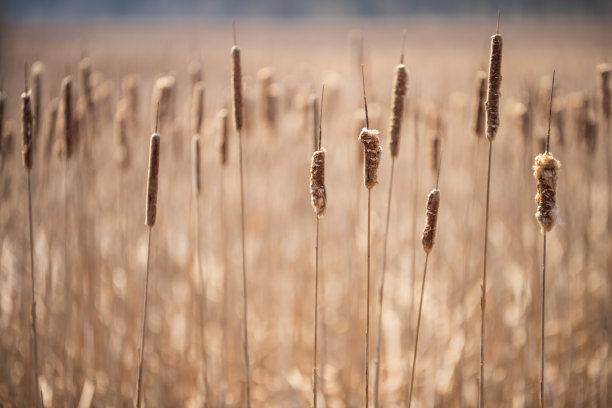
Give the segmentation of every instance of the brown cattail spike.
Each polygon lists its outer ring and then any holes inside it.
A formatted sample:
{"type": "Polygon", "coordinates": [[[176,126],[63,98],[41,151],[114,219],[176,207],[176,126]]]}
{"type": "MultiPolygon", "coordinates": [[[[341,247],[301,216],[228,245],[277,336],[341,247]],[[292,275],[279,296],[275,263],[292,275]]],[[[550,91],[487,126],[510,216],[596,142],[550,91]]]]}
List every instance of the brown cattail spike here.
{"type": "Polygon", "coordinates": [[[479,71],[476,76],[475,84],[476,86],[476,103],[474,111],[474,132],[476,136],[482,136],[484,132],[485,118],[485,104],[486,86],[487,74],[483,71],[479,71]]]}
{"type": "Polygon", "coordinates": [[[31,102],[31,91],[26,91],[21,94],[21,122],[22,144],[22,151],[23,165],[28,172],[31,170],[33,162],[33,116],[31,102]]]}
{"type": "Polygon", "coordinates": [[[399,152],[400,135],[403,116],[405,96],[407,91],[408,77],[406,68],[403,64],[399,64],[396,68],[395,75],[392,99],[392,111],[391,120],[389,128],[390,142],[390,150],[392,158],[396,158],[399,152]]]}
{"type": "Polygon", "coordinates": [[[369,189],[373,188],[378,183],[377,176],[377,172],[380,161],[382,150],[380,146],[379,132],[373,129],[363,128],[361,132],[358,140],[363,143],[364,149],[364,180],[365,186],[369,189]]]}
{"type": "Polygon", "coordinates": [[[437,222],[440,199],[440,191],[436,188],[430,192],[427,199],[426,218],[426,223],[422,235],[422,245],[425,252],[430,253],[434,245],[437,226],[437,222]]]}
{"type": "Polygon", "coordinates": [[[37,137],[40,131],[41,126],[42,122],[42,86],[44,71],[45,70],[44,65],[41,61],[37,61],[33,63],[31,70],[33,86],[32,87],[33,110],[34,128],[34,136],[37,137]]]}
{"type": "Polygon", "coordinates": [[[59,132],[62,138],[61,151],[65,159],[67,160],[71,157],[73,144],[74,140],[73,129],[74,124],[72,114],[72,80],[71,76],[66,76],[62,82],[61,87],[60,119],[58,122],[60,124],[60,128],[59,132]]]}
{"type": "Polygon", "coordinates": [[[202,130],[203,121],[204,117],[204,100],[205,84],[202,82],[198,82],[193,85],[192,108],[192,134],[200,134],[202,130]]]}
{"type": "Polygon", "coordinates": [[[223,166],[227,163],[228,134],[229,130],[229,113],[227,109],[221,109],[217,115],[218,127],[218,135],[217,146],[219,157],[220,164],[223,166]]]}
{"type": "Polygon", "coordinates": [[[195,134],[192,138],[192,157],[191,155],[192,163],[192,190],[195,197],[199,197],[201,190],[201,176],[200,167],[201,169],[200,160],[200,138],[199,134],[195,134]]]}
{"type": "Polygon", "coordinates": [[[327,198],[326,194],[325,177],[325,161],[326,153],[325,149],[321,149],[314,152],[312,157],[310,182],[311,202],[316,215],[320,217],[325,214],[327,198]]]}
{"type": "Polygon", "coordinates": [[[543,233],[552,230],[558,215],[558,209],[556,205],[556,188],[558,177],[558,173],[561,166],[560,161],[556,160],[550,152],[547,152],[536,156],[533,168],[534,172],[533,175],[537,182],[537,193],[535,197],[535,201],[537,205],[537,211],[535,215],[543,233]]]}
{"type": "Polygon", "coordinates": [[[126,169],[129,165],[129,155],[127,135],[127,125],[128,121],[127,119],[128,113],[127,102],[125,99],[121,99],[118,103],[114,119],[115,131],[115,160],[120,169],[126,169]]]}
{"type": "Polygon", "coordinates": [[[610,78],[612,71],[612,64],[606,63],[602,63],[597,66],[597,70],[599,74],[599,93],[601,105],[602,112],[606,120],[610,121],[611,117],[611,113],[612,105],[611,107],[612,100],[610,86],[610,78]]]}
{"type": "Polygon", "coordinates": [[[498,32],[491,37],[491,50],[489,70],[487,99],[485,104],[486,108],[486,124],[487,128],[486,133],[487,139],[492,142],[496,137],[500,122],[499,115],[499,109],[500,89],[502,77],[501,74],[502,48],[502,37],[498,32]]]}
{"type": "Polygon", "coordinates": [[[232,64],[232,75],[231,82],[233,94],[233,113],[234,127],[236,131],[240,131],[243,126],[243,109],[242,86],[242,79],[240,55],[240,49],[235,45],[231,48],[232,64]]]}
{"type": "Polygon", "coordinates": [[[147,185],[146,216],[145,224],[151,228],[155,225],[156,220],[157,204],[158,183],[159,177],[158,178],[160,155],[160,136],[158,133],[154,133],[151,137],[150,142],[150,148],[149,163],[147,185]]]}

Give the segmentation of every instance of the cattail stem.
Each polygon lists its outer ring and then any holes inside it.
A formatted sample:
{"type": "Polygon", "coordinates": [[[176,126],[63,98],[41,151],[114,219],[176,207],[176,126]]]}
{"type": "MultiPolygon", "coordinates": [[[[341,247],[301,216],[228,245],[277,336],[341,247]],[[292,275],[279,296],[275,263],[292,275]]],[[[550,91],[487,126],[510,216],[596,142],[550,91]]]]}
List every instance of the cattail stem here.
{"type": "Polygon", "coordinates": [[[318,329],[318,292],[319,270],[319,215],[315,213],[316,228],[315,249],[315,291],[314,314],[314,338],[313,361],[313,407],[317,408],[317,372],[318,368],[317,363],[317,351],[318,329]]]}
{"type": "Polygon", "coordinates": [[[29,227],[30,253],[31,290],[31,301],[30,320],[32,332],[34,367],[34,390],[35,406],[39,408],[40,402],[40,397],[38,381],[39,376],[38,357],[38,348],[36,322],[36,311],[35,288],[34,259],[33,225],[32,208],[31,177],[29,170],[27,174],[28,192],[28,205],[29,227]]]}
{"type": "Polygon", "coordinates": [[[143,363],[144,355],[144,351],[146,327],[146,321],[148,301],[149,272],[150,266],[150,250],[152,226],[148,226],[147,257],[145,281],[144,300],[142,319],[141,342],[139,353],[138,368],[138,374],[136,394],[137,394],[136,404],[136,408],[141,408],[142,382],[143,363]]]}
{"type": "Polygon", "coordinates": [[[387,210],[383,243],[383,253],[381,277],[379,292],[379,306],[378,321],[376,347],[375,366],[374,391],[374,406],[378,408],[378,403],[380,372],[380,353],[382,334],[382,321],[383,301],[387,254],[387,249],[389,230],[391,207],[392,189],[393,185],[394,171],[395,157],[391,157],[390,181],[389,185],[387,201],[387,210]]]}
{"type": "Polygon", "coordinates": [[[365,339],[366,341],[365,356],[365,382],[366,380],[365,396],[366,408],[369,406],[369,366],[368,362],[369,354],[369,338],[370,316],[370,271],[371,249],[370,237],[371,235],[371,189],[368,189],[367,217],[367,294],[366,327],[365,339]]]}
{"type": "Polygon", "coordinates": [[[545,231],[543,234],[543,247],[542,270],[542,292],[541,315],[541,366],[540,397],[540,408],[544,408],[544,367],[545,357],[544,353],[545,347],[545,329],[544,325],[545,319],[545,297],[546,275],[546,257],[547,235],[545,231]]]}
{"type": "Polygon", "coordinates": [[[484,355],[485,349],[484,345],[485,339],[485,322],[486,300],[486,283],[488,236],[489,207],[490,189],[491,164],[492,152],[492,140],[489,140],[489,146],[486,193],[485,216],[485,229],[484,238],[483,261],[483,269],[481,289],[481,328],[480,351],[480,374],[479,385],[478,408],[484,408],[484,355]]]}
{"type": "Polygon", "coordinates": [[[426,257],[424,267],[419,305],[416,330],[414,347],[412,365],[410,385],[409,391],[408,404],[408,408],[410,408],[413,392],[414,377],[415,373],[417,350],[418,346],[418,342],[420,331],[420,325],[421,319],[423,298],[427,269],[428,263],[429,253],[426,253],[426,257]]]}

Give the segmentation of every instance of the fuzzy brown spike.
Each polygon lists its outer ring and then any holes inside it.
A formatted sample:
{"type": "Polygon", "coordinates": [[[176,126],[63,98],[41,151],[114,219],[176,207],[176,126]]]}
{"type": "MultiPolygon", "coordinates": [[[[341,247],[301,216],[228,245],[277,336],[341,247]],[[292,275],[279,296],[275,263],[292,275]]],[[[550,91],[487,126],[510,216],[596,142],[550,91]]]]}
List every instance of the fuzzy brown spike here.
{"type": "Polygon", "coordinates": [[[235,45],[231,48],[232,64],[232,75],[231,79],[233,102],[233,115],[234,127],[236,131],[240,131],[243,126],[243,109],[242,86],[242,78],[240,54],[240,49],[235,45]]]}
{"type": "Polygon", "coordinates": [[[61,98],[59,110],[60,114],[60,120],[58,121],[59,133],[62,141],[61,144],[61,153],[67,161],[72,155],[74,140],[74,129],[72,93],[72,77],[70,76],[65,77],[61,85],[61,98]]]}
{"type": "Polygon", "coordinates": [[[602,63],[597,66],[599,87],[599,94],[601,105],[602,113],[608,122],[611,118],[611,99],[612,101],[610,86],[610,78],[612,70],[612,64],[608,63],[602,63]]]}
{"type": "Polygon", "coordinates": [[[150,146],[149,163],[147,183],[146,214],[145,224],[151,228],[155,225],[156,220],[158,187],[159,175],[160,147],[160,136],[158,133],[154,133],[151,137],[150,142],[150,146]]]}
{"type": "Polygon", "coordinates": [[[434,245],[437,227],[437,222],[440,199],[440,190],[434,189],[429,194],[427,199],[426,216],[426,223],[422,235],[422,245],[425,252],[430,253],[434,245]]]}
{"type": "Polygon", "coordinates": [[[380,146],[379,131],[372,129],[362,128],[361,132],[358,140],[363,143],[364,159],[364,183],[367,188],[371,189],[378,183],[377,172],[381,157],[382,149],[380,146]]]}
{"type": "Polygon", "coordinates": [[[33,108],[34,130],[34,137],[36,138],[39,134],[42,123],[42,91],[43,77],[45,69],[44,65],[41,61],[37,61],[33,63],[31,70],[32,80],[32,96],[33,108]]]}
{"type": "Polygon", "coordinates": [[[543,233],[551,231],[554,226],[558,213],[558,209],[556,205],[556,187],[558,178],[558,174],[561,164],[550,152],[537,155],[533,168],[534,172],[533,175],[537,182],[537,193],[535,197],[535,201],[538,207],[535,215],[543,233]]]}
{"type": "Polygon", "coordinates": [[[311,173],[310,181],[311,201],[315,213],[320,217],[325,214],[327,198],[326,194],[325,177],[325,162],[326,152],[324,148],[313,153],[310,173],[311,173]]]}
{"type": "Polygon", "coordinates": [[[204,82],[196,82],[193,87],[191,121],[192,119],[192,135],[201,134],[203,125],[204,117],[204,104],[205,86],[204,82]]]}
{"type": "Polygon", "coordinates": [[[22,145],[22,154],[23,164],[26,170],[30,173],[33,163],[33,116],[31,102],[31,91],[26,91],[21,94],[21,123],[22,145]]]}
{"type": "Polygon", "coordinates": [[[227,109],[221,109],[217,115],[218,136],[217,145],[220,163],[223,167],[227,162],[228,137],[229,129],[229,113],[227,109]]]}
{"type": "Polygon", "coordinates": [[[483,71],[479,71],[476,76],[475,82],[476,94],[476,104],[474,110],[474,134],[479,137],[484,134],[485,118],[485,101],[487,82],[487,74],[483,71]]]}
{"type": "Polygon", "coordinates": [[[408,87],[408,74],[406,68],[403,64],[399,64],[396,68],[392,98],[392,111],[391,120],[389,128],[390,142],[390,151],[393,158],[397,157],[399,151],[400,135],[403,116],[405,97],[408,87]]]}
{"type": "Polygon", "coordinates": [[[192,138],[191,162],[192,166],[192,191],[194,196],[197,197],[200,195],[201,189],[201,174],[200,151],[200,138],[199,134],[194,134],[192,138]]]}
{"type": "Polygon", "coordinates": [[[488,140],[492,142],[496,137],[500,123],[499,110],[500,89],[502,77],[501,72],[502,50],[503,43],[501,34],[496,34],[491,37],[491,50],[489,70],[488,83],[487,99],[485,104],[486,108],[486,135],[488,140]]]}

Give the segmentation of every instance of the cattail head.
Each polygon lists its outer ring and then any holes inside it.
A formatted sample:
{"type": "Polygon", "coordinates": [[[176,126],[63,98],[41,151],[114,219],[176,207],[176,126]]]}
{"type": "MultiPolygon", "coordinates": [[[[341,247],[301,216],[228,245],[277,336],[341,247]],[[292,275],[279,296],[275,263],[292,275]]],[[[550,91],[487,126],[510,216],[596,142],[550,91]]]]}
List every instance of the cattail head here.
{"type": "Polygon", "coordinates": [[[72,108],[72,77],[70,76],[65,77],[61,85],[61,97],[59,110],[60,114],[58,125],[58,129],[62,139],[60,151],[65,159],[68,160],[72,155],[74,140],[74,122],[72,108]]]}
{"type": "Polygon", "coordinates": [[[228,137],[229,127],[229,114],[228,110],[224,108],[220,110],[217,116],[218,135],[217,146],[219,157],[219,161],[222,166],[226,164],[227,160],[228,137]]]}
{"type": "Polygon", "coordinates": [[[192,124],[192,134],[200,134],[202,130],[203,121],[204,117],[204,98],[205,86],[204,82],[201,81],[194,84],[193,88],[192,105],[192,112],[191,116],[192,124]]]}
{"type": "Polygon", "coordinates": [[[31,102],[31,91],[26,91],[21,94],[21,123],[22,145],[22,151],[23,165],[28,172],[31,170],[33,162],[33,116],[31,102]]]}
{"type": "Polygon", "coordinates": [[[358,140],[363,143],[364,161],[364,181],[365,185],[368,189],[372,189],[378,182],[377,177],[377,172],[380,161],[382,150],[380,143],[379,134],[378,130],[363,128],[361,132],[358,140]]]}
{"type": "Polygon", "coordinates": [[[191,150],[192,178],[192,191],[194,196],[197,197],[200,195],[201,187],[201,175],[200,168],[201,170],[200,155],[200,138],[199,134],[194,134],[192,138],[191,150]]]}
{"type": "Polygon", "coordinates": [[[325,214],[327,199],[325,181],[325,160],[326,152],[324,148],[313,153],[310,174],[311,174],[310,181],[311,203],[316,214],[319,218],[325,214]]]}
{"type": "Polygon", "coordinates": [[[612,71],[612,64],[608,63],[602,63],[597,66],[599,87],[599,92],[602,112],[606,120],[610,121],[611,117],[611,111],[612,107],[611,105],[612,101],[610,86],[610,78],[612,71]]]}
{"type": "Polygon", "coordinates": [[[33,108],[34,130],[34,134],[36,138],[39,133],[42,122],[42,85],[44,72],[45,68],[44,65],[41,61],[37,61],[32,64],[31,72],[32,74],[32,100],[33,108]]]}
{"type": "Polygon", "coordinates": [[[118,166],[122,169],[126,169],[129,165],[129,152],[127,140],[127,102],[125,99],[121,99],[118,103],[114,119],[115,135],[115,160],[118,166]]]}
{"type": "Polygon", "coordinates": [[[502,48],[503,42],[500,34],[496,34],[491,37],[491,51],[489,68],[488,83],[487,99],[485,104],[486,108],[486,133],[487,139],[491,142],[495,139],[500,122],[499,115],[499,109],[500,89],[502,77],[501,72],[502,48]]]}
{"type": "Polygon", "coordinates": [[[546,152],[536,156],[533,168],[534,172],[533,174],[537,184],[537,193],[535,197],[535,201],[537,205],[537,211],[535,215],[543,233],[550,231],[553,227],[557,218],[558,212],[556,204],[556,188],[559,170],[561,166],[560,162],[554,158],[550,152],[546,152]]]}
{"type": "Polygon", "coordinates": [[[392,99],[392,111],[391,120],[389,128],[390,142],[390,150],[392,158],[398,157],[399,149],[400,137],[402,118],[403,120],[404,103],[408,85],[408,74],[406,68],[403,64],[399,64],[396,68],[395,75],[392,99]]]}
{"type": "Polygon", "coordinates": [[[160,136],[158,133],[154,133],[151,137],[150,143],[149,166],[148,170],[147,189],[145,224],[151,228],[155,225],[156,220],[159,173],[160,151],[160,136]]]}
{"type": "Polygon", "coordinates": [[[131,122],[135,121],[138,114],[139,92],[139,80],[138,76],[134,74],[130,74],[123,77],[121,85],[122,91],[122,98],[126,99],[127,108],[127,112],[131,122]]]}
{"type": "MultiPolygon", "coordinates": [[[[162,133],[165,129],[171,131],[166,127],[171,125],[175,115],[176,80],[176,78],[172,75],[166,75],[158,78],[155,84],[152,99],[152,111],[154,112],[159,108],[159,128],[162,133]]],[[[156,126],[157,118],[153,116],[152,121],[152,126],[156,126]]]]}
{"type": "Polygon", "coordinates": [[[473,127],[475,135],[479,137],[483,135],[484,131],[485,121],[485,102],[487,74],[483,71],[478,71],[475,81],[476,95],[476,103],[474,109],[474,123],[473,127]]]}
{"type": "Polygon", "coordinates": [[[427,199],[426,214],[426,223],[422,235],[422,245],[425,252],[430,253],[434,245],[437,226],[437,222],[440,199],[440,190],[434,189],[429,194],[427,199]]]}
{"type": "Polygon", "coordinates": [[[44,149],[44,155],[49,156],[52,152],[55,141],[58,113],[60,100],[56,97],[49,102],[48,107],[48,112],[47,116],[48,124],[47,131],[45,136],[44,149]]]}
{"type": "Polygon", "coordinates": [[[234,127],[236,131],[240,131],[243,126],[243,111],[242,88],[242,77],[240,55],[240,49],[235,45],[231,48],[232,64],[232,75],[231,79],[233,102],[233,115],[234,127]]]}

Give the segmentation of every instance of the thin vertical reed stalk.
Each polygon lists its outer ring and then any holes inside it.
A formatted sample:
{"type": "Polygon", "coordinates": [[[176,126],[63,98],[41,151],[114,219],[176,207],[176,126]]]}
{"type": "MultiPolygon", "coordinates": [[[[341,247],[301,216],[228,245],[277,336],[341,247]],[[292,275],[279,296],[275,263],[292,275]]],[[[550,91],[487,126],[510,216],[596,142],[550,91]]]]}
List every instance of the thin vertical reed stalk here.
{"type": "Polygon", "coordinates": [[[139,350],[138,367],[138,374],[136,394],[137,394],[136,404],[136,408],[140,408],[142,403],[141,399],[142,391],[142,379],[145,341],[146,327],[146,321],[148,301],[149,272],[150,268],[150,248],[152,227],[148,227],[147,252],[147,257],[145,281],[143,310],[142,317],[141,341],[139,350]]]}
{"type": "Polygon", "coordinates": [[[232,75],[233,111],[234,127],[238,136],[239,158],[240,205],[241,239],[242,270],[243,290],[243,327],[245,370],[245,382],[246,400],[247,408],[250,408],[250,389],[248,339],[248,303],[245,244],[245,215],[243,169],[243,153],[242,138],[243,116],[242,83],[242,79],[240,55],[240,50],[236,44],[236,31],[234,22],[233,26],[234,44],[231,50],[232,62],[232,75]]]}
{"type": "Polygon", "coordinates": [[[407,89],[408,76],[404,64],[404,47],[406,31],[404,30],[403,35],[402,50],[400,58],[400,64],[396,67],[395,78],[392,94],[393,103],[392,108],[392,112],[389,129],[390,140],[391,162],[390,177],[387,201],[387,206],[385,228],[383,243],[383,254],[381,276],[379,291],[379,307],[376,346],[375,366],[374,389],[374,407],[377,408],[379,404],[380,362],[380,354],[382,334],[382,324],[383,306],[385,277],[386,273],[387,249],[391,208],[392,191],[394,174],[394,167],[395,161],[399,153],[399,149],[401,132],[401,126],[403,118],[405,96],[407,89]]]}

